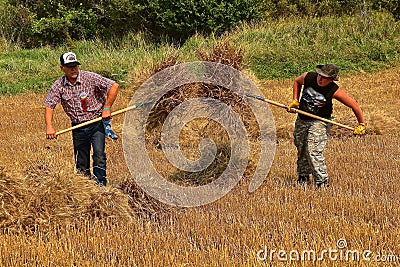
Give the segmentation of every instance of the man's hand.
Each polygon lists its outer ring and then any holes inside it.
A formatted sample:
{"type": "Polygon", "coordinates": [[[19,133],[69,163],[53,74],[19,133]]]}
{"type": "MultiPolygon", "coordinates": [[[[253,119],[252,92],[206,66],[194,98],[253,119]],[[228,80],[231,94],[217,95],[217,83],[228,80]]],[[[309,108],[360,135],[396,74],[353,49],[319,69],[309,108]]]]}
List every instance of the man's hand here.
{"type": "Polygon", "coordinates": [[[51,126],[47,126],[46,129],[46,138],[49,139],[57,139],[56,130],[51,126]]]}
{"type": "Polygon", "coordinates": [[[295,100],[294,98],[293,100],[287,107],[287,111],[290,112],[294,112],[290,109],[294,108],[298,109],[300,104],[299,101],[295,100]]]}
{"type": "Polygon", "coordinates": [[[110,120],[111,118],[111,110],[108,108],[103,108],[102,113],[102,119],[105,120],[110,120]]]}
{"type": "Polygon", "coordinates": [[[357,135],[364,135],[366,132],[366,124],[364,123],[360,123],[354,130],[354,134],[357,135]]]}
{"type": "Polygon", "coordinates": [[[57,138],[56,131],[53,127],[52,125],[53,111],[54,111],[53,109],[46,106],[45,109],[45,113],[46,131],[46,138],[49,139],[55,139],[57,138]]]}

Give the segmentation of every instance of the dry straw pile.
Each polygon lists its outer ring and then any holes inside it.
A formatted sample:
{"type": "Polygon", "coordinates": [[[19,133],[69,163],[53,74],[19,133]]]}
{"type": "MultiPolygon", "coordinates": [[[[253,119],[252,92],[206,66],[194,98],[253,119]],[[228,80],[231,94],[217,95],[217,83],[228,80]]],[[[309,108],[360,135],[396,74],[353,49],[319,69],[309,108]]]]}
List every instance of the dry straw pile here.
{"type": "MultiPolygon", "coordinates": [[[[228,89],[217,85],[204,83],[190,83],[178,87],[171,90],[158,101],[149,116],[146,130],[147,132],[147,147],[150,156],[159,168],[158,170],[165,177],[179,184],[194,185],[200,185],[208,183],[219,176],[225,169],[229,160],[230,154],[230,142],[229,137],[223,127],[211,119],[194,119],[187,124],[180,134],[180,145],[185,156],[189,159],[194,160],[200,157],[198,146],[200,141],[207,137],[213,140],[217,146],[217,157],[209,167],[200,172],[193,173],[180,171],[176,168],[170,165],[167,159],[161,150],[161,132],[165,119],[172,110],[182,103],[189,100],[201,97],[217,99],[225,104],[238,114],[243,122],[250,141],[250,158],[251,164],[249,164],[245,173],[245,177],[250,177],[254,170],[259,156],[259,152],[258,148],[260,144],[259,140],[260,132],[256,119],[251,109],[240,96],[232,92],[228,89]]],[[[211,52],[196,50],[199,60],[220,63],[227,65],[238,70],[242,70],[243,66],[243,52],[239,49],[234,48],[229,42],[225,41],[214,45],[211,52]]],[[[173,55],[160,64],[154,67],[154,71],[149,76],[166,68],[180,63],[173,55]]]]}

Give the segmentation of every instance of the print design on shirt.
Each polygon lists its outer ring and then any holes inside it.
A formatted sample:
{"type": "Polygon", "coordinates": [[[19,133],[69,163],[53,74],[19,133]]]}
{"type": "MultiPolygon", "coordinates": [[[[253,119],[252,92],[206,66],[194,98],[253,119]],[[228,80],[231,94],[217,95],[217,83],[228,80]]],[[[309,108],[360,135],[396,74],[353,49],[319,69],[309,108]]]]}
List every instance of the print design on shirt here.
{"type": "Polygon", "coordinates": [[[89,107],[90,103],[87,97],[87,94],[85,92],[81,92],[79,96],[81,100],[81,106],[84,111],[87,111],[88,107],[89,107]]]}
{"type": "Polygon", "coordinates": [[[303,92],[303,98],[305,102],[306,103],[305,108],[307,112],[316,113],[318,112],[320,108],[325,106],[327,101],[323,94],[320,93],[311,87],[307,87],[303,92]]]}

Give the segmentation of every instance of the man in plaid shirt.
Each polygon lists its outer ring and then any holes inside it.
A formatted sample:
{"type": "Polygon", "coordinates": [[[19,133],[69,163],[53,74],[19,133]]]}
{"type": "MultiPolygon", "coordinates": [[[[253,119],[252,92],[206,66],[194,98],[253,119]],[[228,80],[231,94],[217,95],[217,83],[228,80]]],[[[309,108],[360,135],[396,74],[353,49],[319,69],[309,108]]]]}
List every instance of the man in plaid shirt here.
{"type": "MultiPolygon", "coordinates": [[[[54,82],[44,102],[45,106],[46,138],[51,139],[57,138],[56,130],[53,126],[53,110],[59,102],[71,120],[73,126],[102,116],[103,121],[108,121],[111,117],[111,107],[115,100],[118,92],[119,85],[114,81],[92,72],[80,70],[78,66],[80,64],[73,52],[68,52],[61,55],[60,59],[61,69],[65,75],[54,82]]],[[[73,141],[75,161],[77,171],[91,178],[90,163],[90,154],[91,146],[93,149],[93,173],[99,184],[105,186],[107,182],[106,174],[105,133],[105,126],[101,121],[73,130],[73,141]]]]}

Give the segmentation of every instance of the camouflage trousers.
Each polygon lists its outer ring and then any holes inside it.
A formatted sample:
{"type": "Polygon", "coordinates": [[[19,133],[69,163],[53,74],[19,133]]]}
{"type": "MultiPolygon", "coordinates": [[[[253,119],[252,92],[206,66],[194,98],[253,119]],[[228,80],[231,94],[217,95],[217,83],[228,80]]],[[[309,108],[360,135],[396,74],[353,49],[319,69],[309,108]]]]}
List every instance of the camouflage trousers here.
{"type": "Polygon", "coordinates": [[[295,123],[294,138],[294,143],[297,148],[298,153],[297,166],[297,174],[300,176],[307,176],[312,174],[316,184],[321,184],[328,181],[328,174],[323,153],[328,137],[330,129],[332,125],[318,120],[303,120],[298,117],[295,123]]]}

